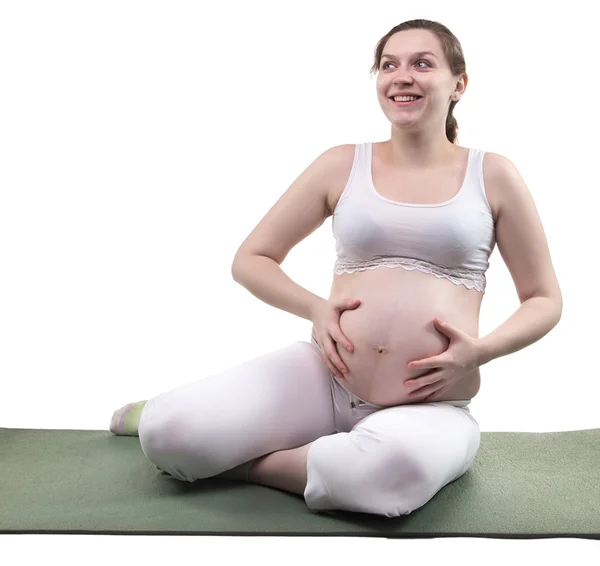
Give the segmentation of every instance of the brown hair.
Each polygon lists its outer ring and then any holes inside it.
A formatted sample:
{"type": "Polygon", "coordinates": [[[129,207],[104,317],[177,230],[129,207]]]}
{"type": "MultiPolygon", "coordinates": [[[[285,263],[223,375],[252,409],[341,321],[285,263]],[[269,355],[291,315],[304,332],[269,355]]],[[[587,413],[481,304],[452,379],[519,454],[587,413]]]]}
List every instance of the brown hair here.
{"type": "MultiPolygon", "coordinates": [[[[467,71],[461,44],[452,32],[445,26],[440,23],[424,19],[416,19],[414,20],[406,21],[394,27],[385,35],[381,38],[377,44],[375,52],[374,63],[371,69],[371,75],[379,70],[382,53],[386,43],[391,36],[400,31],[411,29],[425,29],[434,33],[440,40],[445,58],[453,75],[461,75],[467,71]]],[[[456,119],[453,115],[453,110],[458,101],[450,101],[449,110],[446,121],[446,133],[448,140],[454,144],[458,144],[458,125],[456,119]]]]}

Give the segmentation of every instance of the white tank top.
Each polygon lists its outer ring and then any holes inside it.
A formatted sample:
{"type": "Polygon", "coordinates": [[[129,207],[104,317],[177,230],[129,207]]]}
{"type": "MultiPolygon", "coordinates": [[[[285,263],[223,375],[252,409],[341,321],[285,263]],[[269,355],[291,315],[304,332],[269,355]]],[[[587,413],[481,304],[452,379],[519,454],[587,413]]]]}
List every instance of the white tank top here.
{"type": "Polygon", "coordinates": [[[413,269],[445,278],[456,284],[485,293],[486,283],[485,273],[489,266],[488,260],[496,244],[493,214],[485,193],[482,170],[484,151],[471,148],[468,155],[468,165],[463,185],[454,197],[440,204],[414,204],[397,202],[386,198],[376,192],[372,179],[372,142],[356,144],[353,166],[346,186],[333,213],[332,228],[336,244],[337,259],[334,268],[334,274],[350,273],[379,267],[413,269]]]}

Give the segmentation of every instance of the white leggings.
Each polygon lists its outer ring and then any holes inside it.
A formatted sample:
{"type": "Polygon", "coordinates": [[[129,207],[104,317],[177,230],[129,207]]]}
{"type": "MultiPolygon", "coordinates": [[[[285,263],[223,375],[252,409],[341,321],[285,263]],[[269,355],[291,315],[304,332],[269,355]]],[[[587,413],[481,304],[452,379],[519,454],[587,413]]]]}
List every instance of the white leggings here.
{"type": "Polygon", "coordinates": [[[422,403],[384,407],[368,403],[349,392],[329,370],[321,357],[318,345],[311,336],[311,342],[300,341],[250,360],[219,373],[179,387],[148,400],[141,415],[138,430],[143,453],[155,465],[178,479],[189,482],[210,477],[271,452],[299,447],[314,441],[307,455],[307,484],[303,495],[308,507],[315,510],[346,510],[392,517],[408,514],[427,503],[438,491],[464,474],[474,461],[480,445],[480,428],[467,407],[471,400],[422,403]]]}

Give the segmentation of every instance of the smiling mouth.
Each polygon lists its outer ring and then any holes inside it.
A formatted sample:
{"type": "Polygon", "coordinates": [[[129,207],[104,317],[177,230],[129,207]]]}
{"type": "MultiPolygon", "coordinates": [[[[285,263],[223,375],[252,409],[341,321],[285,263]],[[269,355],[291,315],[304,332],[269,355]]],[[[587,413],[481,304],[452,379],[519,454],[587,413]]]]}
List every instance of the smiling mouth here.
{"type": "Polygon", "coordinates": [[[425,97],[417,97],[416,100],[415,100],[400,102],[395,101],[393,97],[388,98],[394,105],[399,106],[409,106],[409,105],[417,103],[425,97]]]}

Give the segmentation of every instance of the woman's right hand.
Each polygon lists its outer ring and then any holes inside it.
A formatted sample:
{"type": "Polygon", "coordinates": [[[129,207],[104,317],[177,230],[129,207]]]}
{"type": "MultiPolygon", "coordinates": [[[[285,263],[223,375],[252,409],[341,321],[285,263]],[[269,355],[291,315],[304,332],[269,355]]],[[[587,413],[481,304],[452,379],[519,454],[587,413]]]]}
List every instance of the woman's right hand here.
{"type": "Polygon", "coordinates": [[[332,300],[330,299],[324,302],[319,303],[312,314],[311,319],[313,323],[313,329],[312,334],[319,346],[321,352],[321,356],[329,369],[333,373],[343,380],[344,376],[341,372],[348,371],[338,353],[336,345],[339,344],[350,352],[354,352],[354,347],[343,333],[340,326],[339,322],[341,314],[344,310],[349,310],[357,308],[362,302],[357,299],[342,299],[332,300]]]}

